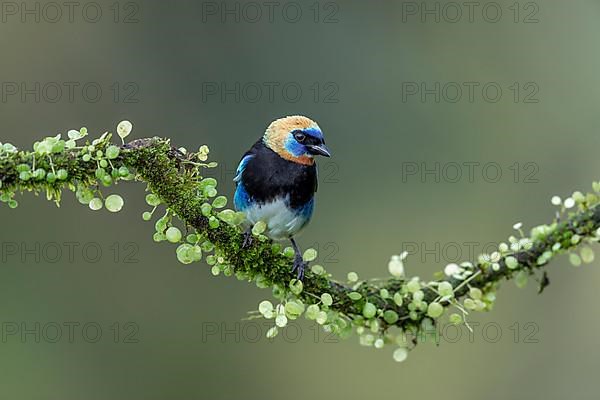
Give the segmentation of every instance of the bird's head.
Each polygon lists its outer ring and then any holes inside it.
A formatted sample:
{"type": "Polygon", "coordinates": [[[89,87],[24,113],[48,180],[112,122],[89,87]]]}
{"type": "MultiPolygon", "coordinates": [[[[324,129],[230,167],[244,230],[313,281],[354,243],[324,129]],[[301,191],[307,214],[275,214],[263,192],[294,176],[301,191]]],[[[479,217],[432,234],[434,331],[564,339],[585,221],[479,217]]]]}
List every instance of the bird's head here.
{"type": "Polygon", "coordinates": [[[265,145],[280,155],[282,158],[302,164],[309,165],[314,164],[314,156],[319,155],[331,157],[329,150],[325,145],[324,138],[321,130],[317,123],[306,117],[302,116],[290,116],[272,121],[265,133],[263,139],[265,145]]]}

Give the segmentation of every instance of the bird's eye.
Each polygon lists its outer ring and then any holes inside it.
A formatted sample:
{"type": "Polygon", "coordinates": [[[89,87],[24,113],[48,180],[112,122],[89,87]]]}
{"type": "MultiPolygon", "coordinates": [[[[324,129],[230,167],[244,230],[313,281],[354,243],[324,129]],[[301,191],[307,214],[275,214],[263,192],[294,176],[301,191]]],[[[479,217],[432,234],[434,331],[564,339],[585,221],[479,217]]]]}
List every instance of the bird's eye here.
{"type": "Polygon", "coordinates": [[[297,141],[301,143],[302,142],[305,140],[306,136],[305,134],[299,131],[294,133],[294,137],[297,141]]]}
{"type": "Polygon", "coordinates": [[[306,137],[305,134],[299,131],[294,133],[294,138],[300,143],[304,141],[306,137]]]}

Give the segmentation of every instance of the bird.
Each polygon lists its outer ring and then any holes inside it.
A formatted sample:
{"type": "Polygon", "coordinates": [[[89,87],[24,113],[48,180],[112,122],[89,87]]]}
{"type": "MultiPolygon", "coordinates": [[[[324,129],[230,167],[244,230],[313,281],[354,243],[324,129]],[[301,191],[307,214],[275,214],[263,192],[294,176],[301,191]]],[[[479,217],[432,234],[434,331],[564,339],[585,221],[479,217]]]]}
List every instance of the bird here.
{"type": "Polygon", "coordinates": [[[273,240],[279,241],[289,239],[294,251],[294,259],[292,273],[297,272],[297,279],[303,280],[305,269],[309,263],[304,262],[299,246],[294,238],[308,223],[312,216],[315,204],[315,196],[318,186],[318,176],[315,156],[331,157],[330,151],[326,146],[322,130],[316,122],[304,116],[296,115],[281,118],[274,121],[268,126],[264,133],[242,157],[236,170],[234,180],[236,187],[234,198],[235,209],[245,214],[247,227],[244,236],[243,247],[247,247],[252,239],[251,227],[261,220],[266,224],[265,235],[273,240]]]}

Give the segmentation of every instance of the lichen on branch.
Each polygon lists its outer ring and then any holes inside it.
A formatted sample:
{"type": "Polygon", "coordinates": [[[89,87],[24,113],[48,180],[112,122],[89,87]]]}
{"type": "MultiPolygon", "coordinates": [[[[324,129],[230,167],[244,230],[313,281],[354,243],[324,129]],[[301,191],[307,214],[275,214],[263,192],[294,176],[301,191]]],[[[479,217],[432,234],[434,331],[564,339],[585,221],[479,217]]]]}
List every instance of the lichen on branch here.
{"type": "MultiPolygon", "coordinates": [[[[425,338],[446,318],[450,323],[468,325],[469,312],[491,310],[501,281],[513,278],[518,286],[524,286],[530,276],[537,276],[540,293],[548,283],[544,266],[557,255],[568,252],[571,263],[575,265],[592,262],[595,255],[588,244],[598,241],[600,224],[600,183],[594,182],[593,191],[587,194],[575,192],[563,201],[555,195],[551,202],[560,209],[551,224],[534,227],[527,236],[518,223],[514,227],[516,233],[505,242],[499,243],[497,251],[460,264],[449,264],[430,280],[404,276],[405,254],[392,256],[388,266],[391,276],[386,279],[360,279],[356,273],[350,271],[345,280],[334,280],[322,265],[313,264],[301,283],[291,274],[293,250],[272,242],[262,234],[266,228],[262,222],[253,227],[254,239],[249,247],[242,247],[244,215],[226,208],[227,198],[218,195],[216,179],[205,176],[207,169],[215,167],[217,163],[208,161],[209,148],[203,145],[196,153],[173,147],[168,139],[154,137],[123,143],[133,126],[124,120],[117,128],[122,144],[111,144],[111,134],[107,133],[94,140],[81,143],[88,134],[85,128],[69,131],[65,140],[59,135],[36,142],[31,151],[22,151],[10,144],[0,144],[0,200],[12,208],[18,205],[15,196],[17,192],[46,192],[47,198],[59,202],[63,189],[73,190],[81,203],[96,211],[103,209],[117,213],[125,202],[118,194],[105,195],[106,188],[122,181],[141,181],[147,184],[149,193],[145,198],[151,209],[141,214],[144,220],[155,220],[154,241],[177,243],[176,256],[184,264],[205,260],[214,275],[222,274],[251,282],[262,288],[271,288],[277,304],[265,299],[252,315],[275,320],[267,335],[272,337],[291,320],[304,316],[317,322],[327,331],[347,338],[354,330],[359,334],[361,344],[378,348],[391,344],[395,346],[394,359],[400,362],[406,358],[408,350],[425,338]],[[156,211],[164,208],[165,214],[155,219],[156,211]],[[190,233],[182,235],[183,225],[190,233]]],[[[307,249],[303,259],[313,262],[317,257],[315,249],[307,249]]]]}

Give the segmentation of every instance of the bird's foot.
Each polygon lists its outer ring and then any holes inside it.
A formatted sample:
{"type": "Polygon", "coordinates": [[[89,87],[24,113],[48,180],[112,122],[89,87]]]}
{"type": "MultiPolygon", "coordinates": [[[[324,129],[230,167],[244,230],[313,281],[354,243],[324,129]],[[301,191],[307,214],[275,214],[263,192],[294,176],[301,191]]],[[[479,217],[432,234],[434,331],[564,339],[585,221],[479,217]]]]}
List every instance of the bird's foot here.
{"type": "Polygon", "coordinates": [[[246,230],[243,235],[244,235],[242,245],[242,249],[246,249],[250,247],[252,245],[253,241],[253,235],[251,230],[246,230]]]}
{"type": "Polygon", "coordinates": [[[297,271],[297,279],[301,281],[303,280],[304,276],[304,272],[307,267],[308,267],[308,263],[303,260],[301,256],[299,257],[295,257],[292,270],[292,273],[296,271],[297,271]]]}

